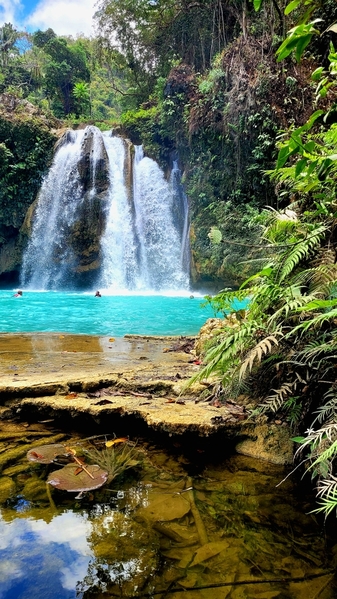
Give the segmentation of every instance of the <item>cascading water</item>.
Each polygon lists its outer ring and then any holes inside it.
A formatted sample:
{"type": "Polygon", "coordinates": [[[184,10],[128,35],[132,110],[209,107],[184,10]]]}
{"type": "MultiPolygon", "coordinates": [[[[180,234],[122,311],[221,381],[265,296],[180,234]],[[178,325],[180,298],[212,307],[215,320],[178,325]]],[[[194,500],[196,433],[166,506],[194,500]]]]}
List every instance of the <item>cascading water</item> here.
{"type": "Polygon", "coordinates": [[[122,139],[107,133],[103,135],[109,159],[109,178],[110,182],[107,220],[105,230],[101,240],[102,258],[101,276],[97,286],[116,290],[134,289],[137,285],[138,264],[137,259],[137,244],[133,224],[133,218],[127,189],[125,185],[124,178],[125,149],[122,139]]]}
{"type": "Polygon", "coordinates": [[[174,222],[180,231],[181,243],[181,265],[183,272],[188,273],[190,272],[190,257],[189,234],[189,217],[188,200],[181,183],[181,173],[178,165],[178,161],[174,159],[170,179],[170,183],[172,188],[174,205],[174,222]]]}
{"type": "Polygon", "coordinates": [[[22,285],[29,288],[42,289],[58,288],[64,284],[67,273],[67,266],[71,257],[71,249],[64,241],[65,232],[74,220],[77,207],[82,195],[82,188],[76,173],[76,167],[80,154],[84,131],[67,133],[67,143],[63,143],[56,153],[51,169],[40,190],[31,240],[23,258],[22,272],[21,277],[22,285]]]}
{"type": "Polygon", "coordinates": [[[183,247],[186,242],[186,235],[181,234],[174,217],[174,199],[177,194],[177,188],[172,185],[172,180],[168,183],[165,179],[163,173],[156,162],[144,156],[142,146],[135,146],[134,178],[134,191],[135,225],[140,244],[140,267],[142,274],[142,280],[145,287],[154,290],[184,289],[188,288],[188,277],[187,272],[184,268],[183,247]]]}
{"type": "Polygon", "coordinates": [[[186,197],[181,186],[178,165],[174,163],[170,180],[166,181],[163,173],[156,162],[144,156],[141,146],[136,146],[133,168],[133,190],[126,183],[126,158],[125,143],[122,139],[107,132],[103,134],[95,127],[90,126],[84,130],[66,133],[55,155],[53,164],[40,190],[33,221],[32,235],[23,259],[21,283],[25,288],[38,289],[65,289],[83,287],[91,288],[95,286],[109,289],[115,292],[186,290],[189,284],[188,207],[186,197]]]}

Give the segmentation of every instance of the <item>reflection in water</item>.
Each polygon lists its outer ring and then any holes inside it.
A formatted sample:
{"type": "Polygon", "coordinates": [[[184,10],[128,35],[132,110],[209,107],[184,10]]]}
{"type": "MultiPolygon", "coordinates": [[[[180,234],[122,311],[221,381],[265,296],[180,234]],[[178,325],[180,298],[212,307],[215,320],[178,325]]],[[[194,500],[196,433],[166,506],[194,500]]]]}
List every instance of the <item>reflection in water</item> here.
{"type": "MultiPolygon", "coordinates": [[[[0,581],[0,598],[27,599],[32,596],[38,599],[75,597],[74,591],[78,580],[83,580],[87,571],[91,553],[87,538],[90,534],[91,524],[85,514],[78,515],[70,511],[54,516],[49,520],[47,511],[47,521],[42,519],[38,518],[39,509],[34,520],[34,509],[28,518],[18,518],[6,523],[2,515],[0,519],[0,546],[1,558],[0,581]]],[[[8,512],[4,515],[9,516],[8,512]]]]}
{"type": "MultiPolygon", "coordinates": [[[[27,462],[25,455],[28,446],[22,425],[15,425],[23,434],[21,441],[13,442],[14,425],[2,426],[0,441],[0,464],[3,468],[0,485],[0,599],[101,599],[105,597],[172,597],[178,599],[333,599],[337,596],[331,567],[334,539],[307,513],[313,508],[307,498],[299,496],[296,485],[288,479],[281,487],[275,487],[285,474],[282,468],[236,455],[220,465],[200,464],[202,454],[197,451],[191,461],[180,454],[176,456],[155,447],[139,443],[143,459],[143,469],[128,473],[124,480],[115,479],[109,486],[88,494],[79,502],[73,493],[62,492],[46,486],[45,481],[49,472],[61,466],[27,462]],[[20,459],[6,461],[4,456],[23,447],[20,459]],[[194,474],[199,461],[198,475],[194,474]],[[193,468],[194,477],[189,476],[193,468]]],[[[42,425],[35,425],[39,440],[28,439],[36,447],[45,432],[42,425]]]]}

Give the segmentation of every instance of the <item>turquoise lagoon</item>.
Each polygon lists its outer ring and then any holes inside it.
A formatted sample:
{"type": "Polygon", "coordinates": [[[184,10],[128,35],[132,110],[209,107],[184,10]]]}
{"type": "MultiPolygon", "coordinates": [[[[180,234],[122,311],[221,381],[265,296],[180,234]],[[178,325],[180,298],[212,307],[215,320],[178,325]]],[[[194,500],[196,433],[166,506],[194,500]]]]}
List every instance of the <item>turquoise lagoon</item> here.
{"type": "Polygon", "coordinates": [[[195,335],[207,319],[214,316],[210,306],[202,307],[203,295],[190,297],[190,294],[180,295],[115,295],[102,291],[102,298],[95,297],[94,293],[39,291],[24,291],[22,297],[13,298],[14,290],[0,290],[0,333],[41,332],[58,332],[74,334],[123,336],[127,334],[146,335],[195,335]]]}

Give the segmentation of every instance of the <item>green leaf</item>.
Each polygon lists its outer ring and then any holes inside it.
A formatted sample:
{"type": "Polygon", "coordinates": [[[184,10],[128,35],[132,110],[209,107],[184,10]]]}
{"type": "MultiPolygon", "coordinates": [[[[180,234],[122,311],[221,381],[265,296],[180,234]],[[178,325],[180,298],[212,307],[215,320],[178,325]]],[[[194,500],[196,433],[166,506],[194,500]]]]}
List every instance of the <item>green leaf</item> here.
{"type": "Polygon", "coordinates": [[[294,0],[287,5],[284,11],[284,14],[287,15],[298,7],[301,2],[301,0],[294,0]]]}
{"type": "Polygon", "coordinates": [[[307,304],[296,309],[296,312],[307,311],[330,308],[335,307],[337,304],[337,299],[333,300],[315,300],[307,304]]]}
{"type": "Polygon", "coordinates": [[[307,160],[305,157],[297,162],[295,170],[295,178],[296,178],[302,173],[305,168],[307,164],[307,160]]]}
{"type": "Polygon", "coordinates": [[[293,437],[295,438],[291,438],[291,441],[298,443],[302,443],[307,439],[304,437],[293,437]]]}
{"type": "Polygon", "coordinates": [[[262,4],[263,0],[253,0],[254,7],[255,11],[259,11],[262,4]]]}
{"type": "Polygon", "coordinates": [[[300,62],[300,60],[305,48],[307,47],[310,42],[312,37],[312,33],[302,37],[301,37],[296,47],[295,56],[297,62],[300,62]]]}
{"type": "Polygon", "coordinates": [[[309,141],[304,145],[304,149],[309,153],[312,154],[314,152],[316,145],[314,141],[309,141]]]}
{"type": "Polygon", "coordinates": [[[318,110],[314,112],[308,120],[306,124],[303,126],[306,131],[310,130],[313,125],[318,118],[322,115],[324,114],[324,110],[318,110]]]}
{"type": "Polygon", "coordinates": [[[245,288],[250,281],[258,278],[265,277],[270,278],[270,277],[273,272],[273,268],[271,266],[267,266],[257,273],[253,275],[246,280],[242,284],[240,288],[241,289],[245,288]]]}
{"type": "Polygon", "coordinates": [[[284,146],[279,152],[276,165],[276,170],[282,168],[287,161],[290,155],[289,148],[289,146],[284,146]]]}
{"type": "Polygon", "coordinates": [[[324,72],[325,72],[324,67],[317,67],[319,68],[315,69],[311,75],[311,79],[314,81],[318,81],[321,77],[324,72]]]}
{"type": "Polygon", "coordinates": [[[279,48],[277,49],[276,54],[277,55],[278,55],[277,61],[280,62],[290,54],[296,46],[298,42],[298,38],[297,37],[295,38],[286,38],[279,48]]]}

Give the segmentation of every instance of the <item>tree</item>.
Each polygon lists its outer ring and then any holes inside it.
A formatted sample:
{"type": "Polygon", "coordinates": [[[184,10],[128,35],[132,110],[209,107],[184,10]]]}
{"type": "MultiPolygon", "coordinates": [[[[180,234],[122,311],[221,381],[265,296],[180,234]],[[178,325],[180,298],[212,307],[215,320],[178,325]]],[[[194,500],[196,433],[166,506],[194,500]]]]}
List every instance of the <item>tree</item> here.
{"type": "Polygon", "coordinates": [[[79,115],[87,116],[90,111],[90,87],[88,83],[82,82],[78,82],[74,84],[72,93],[75,98],[77,102],[79,115]]]}
{"type": "Polygon", "coordinates": [[[7,67],[9,61],[10,53],[18,54],[18,51],[15,45],[19,37],[18,33],[11,23],[5,23],[0,29],[0,62],[2,68],[7,67]]]}
{"type": "Polygon", "coordinates": [[[44,68],[44,85],[47,96],[50,100],[51,106],[57,116],[61,117],[76,111],[75,106],[75,96],[72,94],[75,83],[82,82],[89,82],[90,76],[86,53],[80,43],[71,43],[65,38],[56,36],[52,30],[50,28],[45,32],[37,31],[33,36],[33,42],[38,48],[42,48],[47,58],[44,68]]]}

